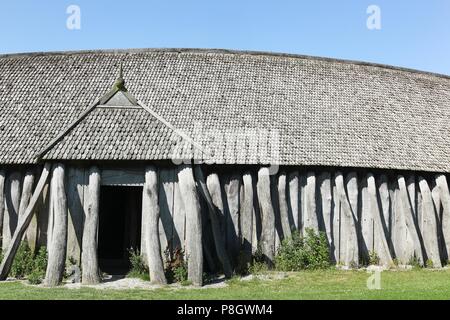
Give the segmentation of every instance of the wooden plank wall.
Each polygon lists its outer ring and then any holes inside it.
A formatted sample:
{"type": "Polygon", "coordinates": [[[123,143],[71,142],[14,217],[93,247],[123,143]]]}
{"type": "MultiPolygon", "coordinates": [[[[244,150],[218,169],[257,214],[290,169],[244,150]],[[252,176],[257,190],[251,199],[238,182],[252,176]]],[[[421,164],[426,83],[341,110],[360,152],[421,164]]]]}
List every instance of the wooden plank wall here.
{"type": "MultiPolygon", "coordinates": [[[[287,232],[297,230],[304,235],[306,227],[325,232],[331,251],[331,258],[338,264],[352,266],[368,261],[371,252],[375,252],[380,258],[380,263],[388,265],[395,259],[401,264],[407,264],[415,257],[424,265],[427,261],[437,267],[449,260],[450,242],[450,200],[448,175],[428,174],[424,176],[412,173],[403,175],[390,172],[373,174],[369,172],[312,171],[299,168],[286,168],[270,178],[270,202],[275,216],[273,224],[264,224],[258,196],[258,169],[240,169],[234,172],[215,172],[219,177],[223,207],[225,248],[235,267],[242,252],[253,255],[259,247],[264,228],[273,225],[274,231],[265,234],[274,234],[275,245],[273,255],[287,232]]],[[[177,248],[185,249],[185,236],[186,214],[178,183],[178,168],[159,168],[158,192],[160,209],[159,233],[163,258],[166,250],[171,253],[177,248]]],[[[84,168],[67,167],[66,188],[69,215],[67,256],[80,262],[83,221],[87,203],[86,195],[87,177],[84,168]]],[[[1,196],[3,214],[2,247],[6,247],[17,222],[24,170],[4,170],[2,171],[1,196]]],[[[37,220],[34,224],[37,246],[45,245],[52,230],[51,200],[48,191],[51,186],[47,186],[40,204],[36,210],[37,220]]],[[[140,171],[103,170],[103,183],[115,185],[141,185],[143,178],[140,171]]],[[[205,259],[217,259],[211,233],[203,229],[205,259]]],[[[207,205],[202,205],[203,227],[211,228],[207,205]]],[[[211,270],[216,266],[210,260],[211,270]]]]}

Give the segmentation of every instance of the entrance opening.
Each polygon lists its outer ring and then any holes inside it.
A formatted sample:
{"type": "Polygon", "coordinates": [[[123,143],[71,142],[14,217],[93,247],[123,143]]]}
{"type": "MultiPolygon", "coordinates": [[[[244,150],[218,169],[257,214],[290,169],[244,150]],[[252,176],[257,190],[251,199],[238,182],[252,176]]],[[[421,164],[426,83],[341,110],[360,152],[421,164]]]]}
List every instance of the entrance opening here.
{"type": "Polygon", "coordinates": [[[128,249],[140,249],[142,204],[142,187],[101,186],[100,203],[98,241],[98,248],[99,266],[102,271],[107,273],[116,275],[121,274],[126,274],[130,269],[128,249]]]}

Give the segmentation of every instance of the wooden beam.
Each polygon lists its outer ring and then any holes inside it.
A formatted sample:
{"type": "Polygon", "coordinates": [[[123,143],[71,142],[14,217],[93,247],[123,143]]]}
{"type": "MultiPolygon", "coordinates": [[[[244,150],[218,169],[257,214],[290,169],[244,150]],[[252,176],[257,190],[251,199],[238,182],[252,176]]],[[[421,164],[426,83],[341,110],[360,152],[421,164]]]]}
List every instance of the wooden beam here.
{"type": "Polygon", "coordinates": [[[244,173],[242,178],[243,182],[243,186],[241,189],[241,197],[240,201],[241,205],[240,212],[240,225],[242,236],[242,249],[244,256],[245,262],[250,264],[252,255],[252,242],[253,224],[254,209],[253,203],[254,199],[252,177],[250,173],[244,173]]]}
{"type": "Polygon", "coordinates": [[[199,187],[200,193],[208,205],[209,216],[210,218],[215,248],[219,259],[222,265],[224,273],[226,277],[231,277],[232,273],[232,268],[229,256],[225,248],[225,222],[224,209],[219,178],[217,174],[210,174],[205,182],[204,176],[200,166],[196,165],[194,169],[195,178],[199,187]]]}
{"type": "Polygon", "coordinates": [[[164,267],[161,252],[161,248],[159,236],[159,217],[158,190],[158,182],[157,180],[158,174],[155,167],[150,166],[146,168],[145,177],[145,182],[143,190],[143,204],[142,211],[143,223],[145,223],[142,228],[146,229],[144,241],[144,248],[146,248],[146,256],[148,260],[150,279],[153,283],[160,284],[166,284],[167,282],[164,271],[164,267]]]}
{"type": "Polygon", "coordinates": [[[64,275],[67,244],[67,223],[68,219],[67,208],[67,200],[65,190],[65,169],[63,164],[54,164],[51,183],[55,185],[52,189],[53,193],[51,196],[54,202],[53,213],[54,213],[53,230],[53,235],[50,243],[50,247],[48,253],[48,261],[45,280],[44,282],[46,286],[56,286],[60,284],[64,275]]]}
{"type": "Polygon", "coordinates": [[[445,247],[444,251],[448,260],[450,255],[450,194],[448,184],[445,175],[437,175],[435,178],[436,184],[438,188],[443,209],[442,218],[441,225],[442,223],[442,231],[444,239],[445,247]]]}
{"type": "Polygon", "coordinates": [[[3,231],[3,249],[4,251],[8,248],[9,244],[17,226],[18,220],[19,211],[21,194],[21,185],[22,175],[19,171],[14,171],[9,173],[6,180],[5,201],[6,208],[4,216],[3,231]]]}
{"type": "Polygon", "coordinates": [[[186,249],[188,265],[188,278],[194,285],[201,286],[203,283],[203,261],[202,238],[202,225],[200,203],[198,197],[192,166],[190,165],[184,165],[179,168],[178,175],[179,185],[181,194],[186,212],[186,249]]]}
{"type": "Polygon", "coordinates": [[[287,183],[286,178],[286,173],[280,173],[278,177],[278,196],[280,215],[281,225],[284,239],[285,238],[291,237],[292,229],[289,219],[288,207],[287,196],[287,191],[286,187],[287,183]]]}
{"type": "Polygon", "coordinates": [[[334,255],[333,242],[332,219],[332,197],[331,174],[328,172],[324,172],[319,176],[318,180],[318,184],[320,192],[321,206],[321,213],[324,224],[325,231],[327,238],[330,250],[330,257],[331,261],[336,261],[336,257],[334,255]]]}
{"type": "Polygon", "coordinates": [[[6,175],[4,170],[0,170],[0,249],[2,246],[3,227],[3,223],[5,208],[5,179],[6,175]]]}
{"type": "Polygon", "coordinates": [[[289,198],[288,196],[289,204],[289,208],[291,217],[294,224],[295,230],[299,230],[299,171],[295,171],[288,174],[288,178],[289,198]]]}
{"type": "Polygon", "coordinates": [[[98,262],[98,255],[97,250],[98,248],[97,237],[99,218],[100,184],[101,186],[101,173],[98,167],[91,167],[89,173],[89,179],[87,199],[88,205],[85,215],[82,243],[82,255],[81,259],[82,265],[82,284],[96,284],[100,282],[98,262]]]}
{"type": "Polygon", "coordinates": [[[223,189],[225,193],[226,203],[227,204],[225,208],[226,216],[226,241],[227,251],[229,254],[230,259],[235,266],[236,264],[239,253],[240,244],[239,237],[240,232],[239,229],[239,200],[240,178],[237,174],[232,174],[230,175],[225,175],[224,184],[223,189]]]}
{"type": "Polygon", "coordinates": [[[269,169],[270,168],[264,167],[258,170],[257,192],[261,216],[261,222],[262,226],[260,242],[262,252],[267,263],[271,268],[274,264],[275,250],[275,216],[271,198],[271,191],[269,169]]]}
{"type": "Polygon", "coordinates": [[[15,231],[8,248],[5,252],[4,257],[1,263],[0,268],[0,280],[5,280],[9,273],[11,266],[20,244],[22,238],[32,218],[34,211],[45,185],[46,185],[49,176],[51,165],[47,162],[44,167],[40,178],[36,188],[31,198],[27,208],[24,213],[20,218],[18,225],[15,231]]]}

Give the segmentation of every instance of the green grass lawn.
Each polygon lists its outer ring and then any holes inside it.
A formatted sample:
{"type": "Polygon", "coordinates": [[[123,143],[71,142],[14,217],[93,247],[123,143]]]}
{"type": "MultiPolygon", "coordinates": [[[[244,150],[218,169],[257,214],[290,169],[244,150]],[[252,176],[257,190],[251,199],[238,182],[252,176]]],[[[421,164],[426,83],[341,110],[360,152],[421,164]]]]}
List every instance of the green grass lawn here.
{"type": "Polygon", "coordinates": [[[131,290],[103,290],[88,288],[77,289],[57,288],[50,289],[26,285],[21,282],[6,282],[0,283],[0,299],[221,299],[344,299],[450,299],[450,270],[426,270],[396,271],[385,271],[381,273],[381,290],[369,290],[365,284],[370,275],[364,271],[343,271],[335,270],[300,272],[287,274],[284,278],[276,280],[257,280],[241,281],[235,278],[228,281],[228,286],[223,288],[194,289],[190,288],[165,288],[154,290],[135,289],[131,290]]]}

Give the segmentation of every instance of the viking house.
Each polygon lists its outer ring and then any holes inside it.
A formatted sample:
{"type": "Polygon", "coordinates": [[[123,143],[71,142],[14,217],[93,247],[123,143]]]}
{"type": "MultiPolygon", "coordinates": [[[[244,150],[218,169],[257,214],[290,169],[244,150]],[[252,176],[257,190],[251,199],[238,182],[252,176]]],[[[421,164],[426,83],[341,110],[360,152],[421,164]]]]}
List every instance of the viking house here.
{"type": "Polygon", "coordinates": [[[374,251],[383,265],[390,265],[395,260],[405,265],[413,258],[423,264],[428,260],[437,268],[447,261],[450,250],[450,198],[448,181],[450,169],[450,77],[374,64],[291,55],[213,50],[173,50],[167,49],[5,55],[0,58],[0,224],[3,259],[0,268],[0,280],[6,280],[19,245],[25,238],[33,250],[46,245],[48,252],[46,284],[50,286],[60,284],[66,262],[70,259],[81,266],[83,284],[100,282],[99,271],[127,272],[127,248],[139,248],[149,266],[151,281],[165,284],[164,263],[177,250],[184,250],[187,259],[189,280],[201,286],[203,272],[221,270],[229,277],[240,258],[249,261],[256,250],[261,250],[269,264],[273,261],[278,244],[295,230],[303,232],[308,228],[325,232],[330,246],[331,258],[336,264],[355,268],[374,251]]]}

